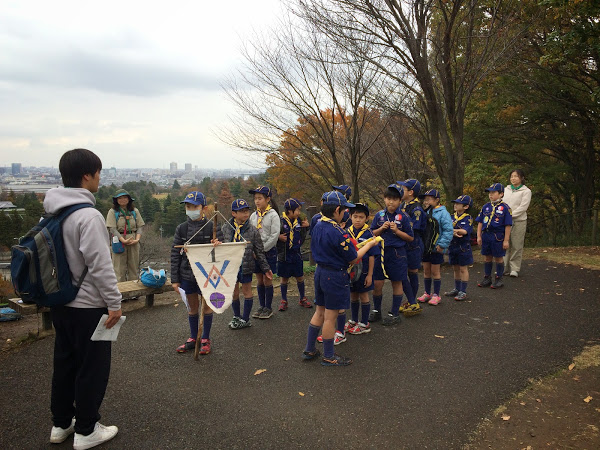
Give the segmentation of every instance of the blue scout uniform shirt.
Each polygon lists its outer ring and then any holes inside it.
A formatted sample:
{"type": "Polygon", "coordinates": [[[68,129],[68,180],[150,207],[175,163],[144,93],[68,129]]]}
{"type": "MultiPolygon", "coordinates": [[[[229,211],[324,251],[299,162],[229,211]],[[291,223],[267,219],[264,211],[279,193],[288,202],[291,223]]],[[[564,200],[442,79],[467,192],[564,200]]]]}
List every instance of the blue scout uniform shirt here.
{"type": "Polygon", "coordinates": [[[410,217],[415,240],[411,243],[408,243],[409,248],[415,248],[419,246],[419,240],[421,240],[426,228],[427,222],[426,214],[421,204],[416,198],[407,203],[403,203],[402,207],[402,211],[410,217]]]}
{"type": "Polygon", "coordinates": [[[476,222],[482,223],[482,232],[491,232],[504,234],[505,230],[505,226],[512,225],[512,215],[510,207],[505,203],[499,200],[495,205],[489,202],[484,205],[476,219],[476,222]]]}
{"type": "MultiPolygon", "coordinates": [[[[403,212],[400,207],[394,213],[390,213],[386,210],[382,210],[377,213],[376,214],[369,229],[374,230],[380,228],[386,221],[395,222],[399,230],[408,234],[409,236],[414,237],[412,226],[408,215],[403,212]]],[[[395,234],[393,230],[387,229],[380,235],[384,240],[385,247],[403,247],[408,243],[395,234]]]]}
{"type": "MultiPolygon", "coordinates": [[[[286,261],[290,262],[295,261],[301,259],[301,246],[303,242],[303,234],[305,233],[301,228],[299,219],[296,222],[296,224],[293,228],[293,236],[292,241],[290,246],[290,238],[291,236],[290,231],[291,229],[287,221],[283,218],[281,218],[281,229],[280,234],[287,234],[287,239],[285,243],[286,247],[286,261]]],[[[292,224],[294,223],[292,220],[292,224]]]]}
{"type": "Polygon", "coordinates": [[[350,240],[349,234],[329,218],[324,218],[317,223],[312,231],[311,248],[313,258],[318,265],[323,265],[345,270],[349,267],[349,263],[357,258],[357,253],[356,249],[350,240]]]}
{"type": "MultiPolygon", "coordinates": [[[[363,229],[357,230],[352,226],[348,227],[347,230],[350,236],[356,240],[358,244],[359,243],[363,242],[374,236],[372,232],[366,224],[363,229]]],[[[364,274],[368,274],[369,264],[369,257],[374,256],[376,257],[380,255],[380,249],[379,245],[378,245],[371,248],[362,259],[362,270],[364,274]]]]}
{"type": "MultiPolygon", "coordinates": [[[[341,227],[346,228],[352,225],[352,221],[348,210],[346,210],[343,215],[341,227]]],[[[321,213],[316,213],[311,219],[311,221],[309,230],[309,234],[313,235],[312,234],[312,232],[317,222],[321,219],[322,215],[321,213]]]]}
{"type": "Polygon", "coordinates": [[[318,213],[312,216],[310,226],[309,230],[309,233],[312,235],[313,230],[318,221],[321,219],[322,215],[321,213],[318,213]]]}
{"type": "Polygon", "coordinates": [[[469,214],[465,213],[459,216],[455,212],[452,216],[453,224],[453,229],[462,229],[467,231],[466,235],[459,237],[454,236],[450,244],[450,249],[454,248],[463,247],[467,244],[470,244],[470,237],[472,232],[473,226],[473,219],[469,214]]]}

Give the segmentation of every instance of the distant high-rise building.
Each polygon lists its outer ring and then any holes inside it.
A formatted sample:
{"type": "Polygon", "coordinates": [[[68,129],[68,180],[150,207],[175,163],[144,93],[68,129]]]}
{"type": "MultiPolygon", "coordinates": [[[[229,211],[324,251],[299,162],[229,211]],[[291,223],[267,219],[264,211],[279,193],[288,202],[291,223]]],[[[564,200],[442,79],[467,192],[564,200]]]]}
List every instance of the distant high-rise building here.
{"type": "Polygon", "coordinates": [[[12,175],[16,175],[21,173],[21,163],[12,163],[12,175]]]}
{"type": "Polygon", "coordinates": [[[190,163],[185,163],[185,172],[191,172],[192,170],[192,164],[190,163]]]}
{"type": "Polygon", "coordinates": [[[177,170],[177,162],[171,162],[170,165],[170,171],[172,172],[176,172],[177,170]]]}

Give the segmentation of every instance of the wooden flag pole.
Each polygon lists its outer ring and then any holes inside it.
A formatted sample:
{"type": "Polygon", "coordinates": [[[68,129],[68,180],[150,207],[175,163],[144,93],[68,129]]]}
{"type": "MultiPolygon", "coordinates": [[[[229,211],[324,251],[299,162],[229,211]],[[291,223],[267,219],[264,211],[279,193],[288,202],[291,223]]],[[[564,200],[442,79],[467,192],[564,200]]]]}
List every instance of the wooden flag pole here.
{"type": "MultiPolygon", "coordinates": [[[[203,332],[204,324],[204,309],[206,305],[206,301],[203,295],[201,295],[200,300],[200,316],[199,320],[197,337],[195,345],[194,358],[197,362],[198,358],[199,350],[201,338],[203,332]]],[[[217,224],[217,214],[218,206],[215,202],[214,207],[215,213],[213,219],[213,231],[212,236],[213,240],[216,239],[217,233],[216,234],[217,224]]],[[[213,260],[214,258],[214,249],[213,247],[213,260]]]]}

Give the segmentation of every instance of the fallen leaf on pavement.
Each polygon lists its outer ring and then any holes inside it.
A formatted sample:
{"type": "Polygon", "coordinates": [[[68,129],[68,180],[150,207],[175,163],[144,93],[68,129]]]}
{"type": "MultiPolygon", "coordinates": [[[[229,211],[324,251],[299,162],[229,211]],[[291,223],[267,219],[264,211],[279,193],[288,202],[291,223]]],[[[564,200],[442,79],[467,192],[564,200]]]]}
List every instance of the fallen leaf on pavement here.
{"type": "Polygon", "coordinates": [[[541,403],[542,402],[541,399],[537,398],[536,401],[536,402],[541,403]]]}
{"type": "Polygon", "coordinates": [[[255,376],[263,373],[267,371],[267,369],[259,369],[257,370],[256,370],[254,374],[255,376]]]}
{"type": "Polygon", "coordinates": [[[178,307],[179,305],[179,303],[175,303],[174,306],[174,307],[178,307]]]}
{"type": "Polygon", "coordinates": [[[527,404],[524,402],[520,402],[520,405],[524,406],[527,404]]]}
{"type": "Polygon", "coordinates": [[[503,414],[502,416],[502,420],[505,421],[506,421],[510,420],[510,416],[506,414],[503,414]]]}
{"type": "Polygon", "coordinates": [[[575,363],[573,363],[568,366],[569,371],[573,370],[574,366],[575,368],[575,363]]]}
{"type": "Polygon", "coordinates": [[[437,338],[444,339],[445,337],[446,336],[438,335],[433,335],[437,338]]]}
{"type": "Polygon", "coordinates": [[[298,394],[303,397],[304,396],[306,395],[302,392],[299,392],[298,394]]]}
{"type": "Polygon", "coordinates": [[[287,361],[291,359],[289,357],[288,356],[285,360],[287,361]]]}
{"type": "Polygon", "coordinates": [[[573,380],[576,381],[580,381],[580,377],[576,375],[577,376],[573,376],[573,380]]]}
{"type": "Polygon", "coordinates": [[[584,402],[589,403],[593,398],[590,396],[588,396],[584,399],[583,400],[584,402]]]}
{"type": "Polygon", "coordinates": [[[579,288],[580,292],[584,292],[586,290],[583,288],[579,288]]]}
{"type": "Polygon", "coordinates": [[[429,359],[429,362],[438,362],[434,359],[429,359]]]}

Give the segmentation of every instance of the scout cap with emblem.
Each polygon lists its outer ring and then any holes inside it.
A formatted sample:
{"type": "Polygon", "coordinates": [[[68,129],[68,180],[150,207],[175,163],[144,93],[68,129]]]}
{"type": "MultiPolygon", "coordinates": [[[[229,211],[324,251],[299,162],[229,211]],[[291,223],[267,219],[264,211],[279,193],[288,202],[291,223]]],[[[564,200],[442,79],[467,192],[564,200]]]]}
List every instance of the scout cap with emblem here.
{"type": "Polygon", "coordinates": [[[494,191],[502,193],[504,192],[504,186],[500,183],[495,183],[485,189],[486,192],[490,192],[494,191]]]}
{"type": "Polygon", "coordinates": [[[450,201],[453,203],[457,203],[469,206],[470,208],[472,205],[472,200],[470,196],[468,195],[462,195],[457,198],[457,199],[450,201]]]}
{"type": "Polygon", "coordinates": [[[350,186],[346,185],[340,185],[338,186],[332,185],[332,188],[337,191],[342,192],[347,199],[348,199],[351,197],[352,191],[350,186]]]}
{"type": "Polygon", "coordinates": [[[349,210],[350,215],[351,215],[355,212],[364,212],[368,218],[370,214],[368,206],[366,203],[356,203],[354,207],[349,210]]]}
{"type": "Polygon", "coordinates": [[[349,202],[343,194],[342,192],[338,191],[333,191],[323,194],[323,205],[331,205],[342,206],[347,208],[351,208],[355,207],[355,204],[349,202]]]}
{"type": "Polygon", "coordinates": [[[403,184],[402,186],[399,182],[398,182],[397,182],[387,186],[388,189],[392,189],[397,191],[401,198],[404,194],[403,184]]]}
{"type": "Polygon", "coordinates": [[[419,196],[420,190],[421,190],[421,186],[419,181],[415,179],[406,179],[408,180],[401,181],[397,181],[396,183],[405,187],[410,191],[411,189],[414,193],[415,197],[419,196]]]}
{"type": "Polygon", "coordinates": [[[199,205],[206,206],[206,199],[203,193],[199,191],[193,191],[189,193],[188,193],[183,201],[179,202],[182,204],[185,203],[189,203],[195,205],[199,205]]]}
{"type": "Polygon", "coordinates": [[[135,199],[131,197],[131,195],[124,189],[118,189],[113,197],[113,199],[116,199],[123,196],[127,196],[132,200],[130,201],[135,201],[135,199]]]}
{"type": "Polygon", "coordinates": [[[440,193],[437,189],[430,189],[424,193],[419,195],[420,198],[427,197],[425,196],[430,196],[436,198],[441,198],[440,193]]]}
{"type": "Polygon", "coordinates": [[[286,211],[292,211],[296,209],[305,203],[306,202],[302,202],[297,199],[293,198],[288,198],[284,203],[284,207],[286,211]]]}
{"type": "Polygon", "coordinates": [[[231,207],[232,211],[239,211],[243,209],[249,209],[250,207],[247,201],[243,199],[237,199],[232,202],[232,206],[231,207]]]}
{"type": "Polygon", "coordinates": [[[257,188],[247,191],[251,194],[262,194],[266,196],[267,197],[272,197],[272,193],[270,188],[266,186],[258,186],[257,188]]]}

